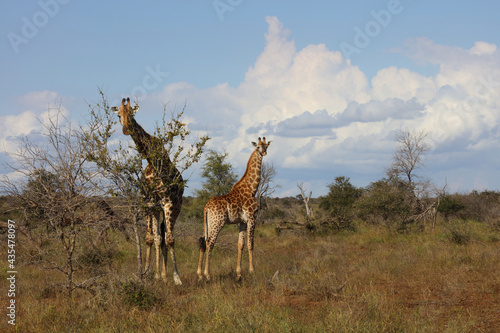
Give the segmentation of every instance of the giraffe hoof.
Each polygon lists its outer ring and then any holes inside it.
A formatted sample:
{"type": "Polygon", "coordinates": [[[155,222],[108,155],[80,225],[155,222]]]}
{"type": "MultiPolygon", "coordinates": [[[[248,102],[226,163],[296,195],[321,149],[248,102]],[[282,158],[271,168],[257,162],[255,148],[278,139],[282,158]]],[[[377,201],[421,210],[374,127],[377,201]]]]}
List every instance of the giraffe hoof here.
{"type": "Polygon", "coordinates": [[[179,286],[182,285],[182,282],[179,276],[174,276],[174,284],[179,286]]]}

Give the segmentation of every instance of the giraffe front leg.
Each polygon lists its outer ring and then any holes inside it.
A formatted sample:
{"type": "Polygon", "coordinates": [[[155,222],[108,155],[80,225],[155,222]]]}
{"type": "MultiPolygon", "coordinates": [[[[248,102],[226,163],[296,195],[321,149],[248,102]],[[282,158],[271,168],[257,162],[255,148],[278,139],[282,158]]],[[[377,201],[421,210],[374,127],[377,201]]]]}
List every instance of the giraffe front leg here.
{"type": "MultiPolygon", "coordinates": [[[[172,238],[168,243],[168,246],[172,261],[173,265],[173,277],[175,285],[182,285],[182,282],[179,274],[177,269],[175,253],[174,246],[174,244],[173,235],[172,238]]],[[[167,236],[166,235],[166,239],[168,239],[171,237],[167,236]]]]}
{"type": "MultiPolygon", "coordinates": [[[[173,229],[175,224],[175,220],[178,215],[178,211],[172,212],[172,205],[169,200],[165,200],[163,203],[164,214],[165,218],[165,228],[166,226],[165,235],[165,242],[166,246],[169,250],[173,266],[173,277],[175,285],[182,285],[181,279],[177,269],[175,253],[175,239],[173,233],[173,229]]],[[[166,282],[166,265],[162,275],[162,277],[166,282]]],[[[167,256],[165,252],[164,259],[165,264],[167,256]]]]}
{"type": "Polygon", "coordinates": [[[160,258],[161,248],[160,250],[161,244],[161,240],[157,241],[155,236],[155,247],[156,251],[155,270],[155,279],[158,280],[160,279],[160,258]]]}
{"type": "Polygon", "coordinates": [[[210,255],[212,251],[214,245],[215,244],[211,242],[207,242],[207,248],[206,253],[205,264],[204,275],[207,281],[210,281],[211,279],[210,272],[209,274],[210,259],[210,255]]]}
{"type": "Polygon", "coordinates": [[[241,266],[242,254],[245,243],[245,231],[247,230],[247,226],[245,223],[241,222],[239,225],[238,249],[237,268],[236,267],[237,281],[241,280],[241,266]]]}

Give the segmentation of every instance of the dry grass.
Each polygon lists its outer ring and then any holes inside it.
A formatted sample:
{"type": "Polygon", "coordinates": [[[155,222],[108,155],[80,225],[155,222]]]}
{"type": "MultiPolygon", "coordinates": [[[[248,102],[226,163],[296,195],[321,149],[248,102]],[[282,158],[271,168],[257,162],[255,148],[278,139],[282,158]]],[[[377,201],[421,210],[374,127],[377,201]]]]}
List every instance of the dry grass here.
{"type": "MultiPolygon", "coordinates": [[[[178,266],[185,285],[176,287],[171,280],[166,285],[148,279],[143,286],[134,281],[132,274],[135,270],[134,245],[123,240],[119,244],[120,259],[113,262],[95,295],[83,291],[76,293],[72,300],[67,300],[57,289],[48,287],[62,278],[57,272],[41,271],[38,267],[19,264],[17,301],[19,305],[16,329],[20,332],[262,332],[495,332],[500,325],[500,247],[498,232],[490,230],[486,224],[467,222],[458,230],[469,236],[469,241],[462,245],[454,241],[452,232],[456,226],[441,226],[434,231],[398,234],[382,227],[359,225],[357,232],[317,235],[288,232],[275,235],[273,225],[257,228],[255,243],[256,272],[252,277],[245,273],[242,282],[234,282],[237,238],[235,227],[225,227],[213,257],[213,282],[198,283],[196,273],[198,254],[196,239],[201,229],[199,225],[185,225],[177,239],[178,266]],[[280,273],[272,279],[278,269],[280,273]]],[[[5,291],[0,297],[0,304],[7,304],[5,291]]],[[[7,325],[5,316],[0,325],[1,332],[7,325]]],[[[6,268],[1,267],[2,275],[6,268]]]]}

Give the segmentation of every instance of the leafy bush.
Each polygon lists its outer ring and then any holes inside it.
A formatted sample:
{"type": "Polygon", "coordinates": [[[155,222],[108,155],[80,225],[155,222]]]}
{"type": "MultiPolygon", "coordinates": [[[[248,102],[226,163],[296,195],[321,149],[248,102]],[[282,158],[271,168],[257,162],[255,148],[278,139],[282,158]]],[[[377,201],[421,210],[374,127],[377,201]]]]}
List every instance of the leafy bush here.
{"type": "Polygon", "coordinates": [[[353,210],[354,204],[358,198],[362,195],[362,189],[357,188],[350,183],[350,178],[341,176],[335,178],[335,182],[328,185],[329,193],[325,196],[320,198],[320,208],[326,211],[326,213],[336,221],[342,221],[342,223],[334,223],[336,227],[341,226],[349,228],[351,220],[352,220],[354,215],[353,210]]]}
{"type": "Polygon", "coordinates": [[[320,207],[327,211],[329,211],[335,216],[341,215],[345,215],[352,207],[357,198],[361,197],[362,190],[357,188],[350,183],[350,178],[341,176],[335,178],[335,182],[328,185],[329,192],[326,196],[321,198],[320,207]]]}
{"type": "Polygon", "coordinates": [[[193,197],[187,196],[183,198],[183,204],[181,212],[177,220],[185,222],[191,220],[196,220],[202,222],[203,220],[203,209],[205,204],[207,203],[208,199],[199,197],[193,197]]]}
{"type": "Polygon", "coordinates": [[[500,193],[492,191],[484,191],[482,192],[474,191],[467,195],[466,195],[461,198],[464,206],[464,210],[460,213],[464,216],[461,217],[465,219],[470,219],[481,222],[491,222],[498,221],[498,217],[500,216],[500,211],[499,207],[500,201],[500,193]]]}
{"type": "Polygon", "coordinates": [[[273,207],[271,208],[266,210],[266,212],[265,217],[269,219],[281,219],[281,220],[285,218],[285,211],[282,210],[278,207],[273,207]]]}
{"type": "Polygon", "coordinates": [[[202,189],[195,191],[196,196],[204,199],[207,201],[212,197],[226,194],[230,192],[233,186],[237,182],[238,177],[234,170],[233,166],[225,160],[229,157],[227,153],[222,154],[210,149],[207,154],[205,163],[202,167],[202,171],[201,176],[204,180],[202,185],[202,189]]]}
{"type": "Polygon", "coordinates": [[[400,223],[411,215],[411,202],[409,199],[408,190],[402,186],[398,186],[388,179],[384,179],[370,184],[361,198],[357,201],[356,206],[360,217],[365,220],[374,223],[381,219],[383,223],[400,223]]]}
{"type": "Polygon", "coordinates": [[[444,213],[446,218],[456,218],[464,220],[472,220],[480,222],[487,222],[494,226],[499,223],[500,209],[500,193],[493,191],[485,191],[481,192],[473,191],[468,194],[459,194],[447,195],[442,198],[439,209],[439,212],[444,213]]]}
{"type": "Polygon", "coordinates": [[[149,309],[153,307],[159,303],[159,299],[155,296],[153,292],[145,287],[144,284],[132,281],[122,284],[120,289],[123,301],[127,305],[140,308],[141,310],[145,310],[149,309]]]}
{"type": "Polygon", "coordinates": [[[82,251],[78,257],[78,263],[84,267],[87,268],[100,271],[106,267],[109,267],[112,263],[112,262],[118,258],[120,254],[115,247],[108,247],[104,248],[93,246],[89,246],[82,249],[82,251]]]}
{"type": "Polygon", "coordinates": [[[455,195],[445,195],[441,200],[439,207],[439,212],[445,213],[445,217],[448,217],[450,215],[455,215],[466,207],[463,203],[461,198],[459,196],[455,195]]]}

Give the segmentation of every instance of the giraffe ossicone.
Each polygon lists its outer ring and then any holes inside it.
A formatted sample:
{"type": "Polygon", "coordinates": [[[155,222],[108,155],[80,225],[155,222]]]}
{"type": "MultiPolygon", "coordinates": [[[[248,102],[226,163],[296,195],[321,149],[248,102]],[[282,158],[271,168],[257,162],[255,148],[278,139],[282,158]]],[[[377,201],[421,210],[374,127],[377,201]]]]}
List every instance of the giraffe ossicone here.
{"type": "Polygon", "coordinates": [[[242,254],[245,243],[245,230],[247,233],[247,245],[249,257],[249,272],[254,273],[253,256],[254,234],[258,206],[255,196],[260,182],[262,162],[263,156],[267,156],[267,149],[272,141],[266,142],[265,136],[262,140],[259,136],[258,142],[252,142],[255,149],[250,156],[245,173],[242,177],[232,188],[228,194],[211,198],[205,206],[203,211],[204,223],[204,233],[200,240],[200,253],[197,274],[201,281],[204,275],[207,280],[210,280],[209,266],[210,256],[222,227],[227,223],[235,224],[239,224],[238,251],[238,255],[236,272],[238,281],[241,277],[241,264],[242,254]],[[205,264],[204,273],[202,270],[204,260],[205,264]]]}

